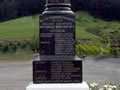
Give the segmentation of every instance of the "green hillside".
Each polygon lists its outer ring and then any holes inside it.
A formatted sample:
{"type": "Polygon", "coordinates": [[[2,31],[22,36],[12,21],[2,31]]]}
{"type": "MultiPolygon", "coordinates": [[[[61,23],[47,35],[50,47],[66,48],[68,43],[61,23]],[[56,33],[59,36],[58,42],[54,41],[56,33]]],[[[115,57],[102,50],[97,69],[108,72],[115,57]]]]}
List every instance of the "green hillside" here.
{"type": "Polygon", "coordinates": [[[78,12],[76,13],[77,19],[77,38],[79,39],[81,38],[86,39],[84,38],[89,39],[93,39],[98,38],[100,39],[104,37],[102,36],[106,36],[111,34],[109,33],[116,31],[120,32],[120,21],[106,21],[99,19],[95,18],[87,13],[83,12],[78,12]]]}
{"type": "Polygon", "coordinates": [[[18,39],[21,38],[19,39],[23,38],[21,39],[33,37],[34,35],[38,34],[39,30],[39,21],[38,17],[40,16],[37,15],[35,16],[30,16],[21,18],[8,21],[1,23],[0,24],[0,39],[15,39],[13,38],[17,39],[16,38],[18,39]]]}
{"type": "MultiPolygon", "coordinates": [[[[100,19],[97,19],[88,14],[89,13],[83,12],[76,12],[76,20],[77,24],[76,31],[76,35],[77,39],[101,39],[102,37],[102,35],[108,35],[109,33],[117,30],[120,31],[120,22],[118,21],[114,21],[110,22],[104,21],[100,19]],[[99,32],[96,32],[97,31],[99,32]],[[94,33],[95,32],[97,33],[94,33]]],[[[22,39],[26,38],[29,38],[39,34],[39,16],[37,15],[33,15],[35,16],[30,16],[21,18],[8,21],[1,23],[0,24],[0,39],[6,39],[21,38],[19,39],[24,38],[22,39]]]]}

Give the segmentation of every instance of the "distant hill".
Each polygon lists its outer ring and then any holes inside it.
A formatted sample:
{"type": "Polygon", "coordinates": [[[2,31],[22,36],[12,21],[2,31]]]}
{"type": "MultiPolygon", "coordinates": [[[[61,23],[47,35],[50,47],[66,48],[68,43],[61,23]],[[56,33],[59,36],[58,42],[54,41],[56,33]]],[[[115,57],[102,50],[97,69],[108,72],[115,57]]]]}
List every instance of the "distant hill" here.
{"type": "Polygon", "coordinates": [[[77,33],[77,38],[79,39],[83,38],[83,39],[87,38],[85,39],[91,39],[91,40],[95,39],[99,39],[100,40],[110,36],[111,35],[113,34],[111,33],[118,32],[119,35],[120,33],[120,21],[107,21],[97,18],[96,18],[85,12],[77,12],[76,14],[77,18],[76,16],[77,26],[77,31],[76,35],[77,33]]]}
{"type": "MultiPolygon", "coordinates": [[[[99,19],[95,18],[89,14],[85,12],[76,12],[76,36],[77,40],[99,40],[97,41],[104,39],[104,37],[108,36],[113,32],[117,31],[120,32],[120,22],[118,21],[106,21],[99,19]]],[[[18,39],[31,38],[38,35],[39,33],[39,15],[32,15],[34,16],[29,16],[17,19],[11,20],[1,23],[0,24],[0,39],[4,40],[5,39],[18,39]]]]}

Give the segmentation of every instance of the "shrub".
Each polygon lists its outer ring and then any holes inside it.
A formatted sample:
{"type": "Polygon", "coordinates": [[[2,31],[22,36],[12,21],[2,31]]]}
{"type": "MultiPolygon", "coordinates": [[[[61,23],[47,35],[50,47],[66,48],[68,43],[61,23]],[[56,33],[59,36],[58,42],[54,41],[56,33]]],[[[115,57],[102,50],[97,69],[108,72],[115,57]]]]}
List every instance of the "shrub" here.
{"type": "Polygon", "coordinates": [[[105,45],[107,46],[103,45],[106,47],[103,47],[103,52],[101,49],[102,45],[101,47],[101,44],[97,43],[81,43],[76,45],[76,50],[78,54],[82,56],[86,55],[87,56],[91,55],[96,56],[101,55],[102,52],[103,54],[108,56],[109,54],[110,56],[110,45],[105,45]]]}
{"type": "Polygon", "coordinates": [[[29,44],[30,44],[32,51],[37,52],[39,52],[39,40],[38,36],[36,36],[34,35],[32,39],[29,44]]]}
{"type": "Polygon", "coordinates": [[[6,43],[3,43],[2,48],[2,53],[6,53],[10,50],[9,49],[8,43],[4,42],[6,43]]]}
{"type": "Polygon", "coordinates": [[[8,52],[13,53],[15,53],[17,49],[17,45],[14,43],[10,42],[9,44],[8,42],[8,52]]]}

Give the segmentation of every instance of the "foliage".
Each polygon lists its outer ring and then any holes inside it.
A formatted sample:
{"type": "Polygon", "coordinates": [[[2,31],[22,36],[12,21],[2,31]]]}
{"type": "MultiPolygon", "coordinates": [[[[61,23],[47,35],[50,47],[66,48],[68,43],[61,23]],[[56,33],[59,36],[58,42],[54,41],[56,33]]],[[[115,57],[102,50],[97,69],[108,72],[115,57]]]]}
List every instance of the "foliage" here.
{"type": "Polygon", "coordinates": [[[77,45],[76,44],[77,53],[82,56],[85,56],[83,55],[88,56],[92,55],[96,56],[103,55],[107,56],[110,55],[110,45],[104,45],[104,47],[102,47],[102,45],[98,43],[81,43],[77,45]],[[100,49],[103,48],[103,50],[100,49]]]}
{"type": "Polygon", "coordinates": [[[34,36],[31,41],[30,43],[31,49],[31,50],[35,52],[39,52],[39,37],[38,36],[34,36]]]}
{"type": "MultiPolygon", "coordinates": [[[[91,13],[96,17],[100,17],[106,20],[120,20],[120,0],[71,0],[72,8],[72,10],[77,11],[84,10],[82,11],[87,11],[91,13]]],[[[31,15],[39,13],[42,13],[45,8],[45,1],[47,0],[29,0],[29,2],[28,2],[24,0],[0,0],[0,20],[7,20],[13,18],[15,18],[25,16],[31,15]]]]}
{"type": "MultiPolygon", "coordinates": [[[[99,41],[103,40],[107,40],[108,41],[111,34],[111,32],[118,31],[116,32],[120,32],[120,25],[119,21],[106,21],[99,19],[97,19],[93,17],[89,14],[85,12],[76,12],[76,22],[77,26],[76,31],[78,41],[80,39],[96,40],[99,41]]],[[[113,34],[112,35],[113,37],[113,34]]]]}
{"type": "Polygon", "coordinates": [[[19,17],[32,15],[38,13],[42,13],[45,7],[44,8],[45,2],[45,0],[29,0],[29,2],[25,0],[0,0],[0,20],[7,20],[12,18],[16,18],[19,17]]]}
{"type": "MultiPolygon", "coordinates": [[[[99,19],[97,19],[93,17],[89,14],[85,12],[76,12],[76,37],[77,41],[93,41],[92,45],[88,44],[82,43],[81,44],[77,46],[78,53],[82,54],[81,55],[85,54],[89,55],[93,54],[94,55],[100,55],[101,53],[100,46],[101,48],[102,44],[107,45],[107,47],[102,47],[104,48],[104,52],[101,52],[104,54],[105,52],[105,55],[109,55],[111,49],[110,44],[111,38],[108,37],[116,36],[116,33],[112,33],[110,32],[115,32],[119,33],[120,31],[119,32],[120,27],[120,23],[117,21],[106,21],[99,19]],[[96,41],[97,43],[99,45],[96,45],[96,41]],[[97,31],[94,33],[92,32],[97,31]],[[91,49],[92,47],[92,51],[91,49]]],[[[0,41],[6,41],[7,43],[0,45],[0,51],[2,46],[3,48],[4,46],[4,52],[7,52],[9,48],[14,48],[15,49],[8,52],[15,52],[17,48],[17,51],[22,49],[20,47],[19,50],[16,46],[15,48],[14,44],[13,44],[8,47],[8,42],[12,40],[12,42],[17,41],[22,41],[26,40],[28,44],[27,48],[25,49],[32,48],[32,51],[37,52],[38,52],[39,44],[38,37],[39,31],[39,15],[32,15],[34,16],[25,17],[13,20],[8,21],[6,22],[0,23],[0,41]]],[[[19,42],[22,43],[24,42],[19,42]]],[[[23,48],[22,50],[24,51],[23,48]]],[[[117,36],[119,36],[118,34],[117,36]]],[[[31,49],[30,50],[31,52],[31,49]]]]}
{"type": "Polygon", "coordinates": [[[96,83],[91,84],[89,85],[90,89],[91,90],[120,90],[120,86],[115,84],[107,84],[102,87],[104,88],[100,88],[100,85],[96,83]]]}
{"type": "Polygon", "coordinates": [[[77,10],[81,10],[90,12],[90,13],[96,17],[102,18],[106,20],[120,20],[120,16],[119,18],[120,14],[120,0],[74,0],[70,1],[72,2],[72,9],[76,11],[77,10]]]}
{"type": "Polygon", "coordinates": [[[0,42],[0,52],[3,53],[13,53],[26,52],[35,52],[36,53],[40,51],[38,51],[39,49],[39,43],[38,45],[39,41],[37,40],[40,40],[36,38],[38,37],[34,37],[30,40],[17,40],[13,41],[13,40],[4,41],[0,42]]]}

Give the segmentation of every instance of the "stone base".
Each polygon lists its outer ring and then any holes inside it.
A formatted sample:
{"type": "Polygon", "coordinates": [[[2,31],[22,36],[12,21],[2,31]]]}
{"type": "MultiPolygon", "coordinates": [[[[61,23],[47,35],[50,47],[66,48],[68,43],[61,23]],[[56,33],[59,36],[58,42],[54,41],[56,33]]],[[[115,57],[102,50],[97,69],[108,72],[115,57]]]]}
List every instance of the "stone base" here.
{"type": "Polygon", "coordinates": [[[72,58],[69,60],[41,60],[41,58],[40,57],[36,58],[33,62],[33,82],[34,84],[51,83],[49,84],[54,83],[82,83],[83,79],[82,81],[82,60],[78,57],[76,56],[73,60],[72,58]]]}
{"type": "Polygon", "coordinates": [[[27,90],[89,90],[89,87],[86,82],[82,82],[84,83],[78,83],[64,84],[35,84],[31,83],[26,89],[27,90]]]}

